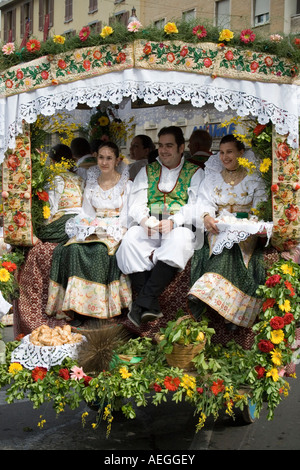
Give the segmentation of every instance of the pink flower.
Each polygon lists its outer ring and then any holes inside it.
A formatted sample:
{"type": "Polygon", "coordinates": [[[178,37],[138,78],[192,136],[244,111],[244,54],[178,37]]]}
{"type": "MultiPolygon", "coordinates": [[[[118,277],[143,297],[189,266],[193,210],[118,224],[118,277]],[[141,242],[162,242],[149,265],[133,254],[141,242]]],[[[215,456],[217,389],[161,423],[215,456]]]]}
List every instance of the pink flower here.
{"type": "Polygon", "coordinates": [[[240,40],[246,44],[254,41],[256,36],[253,32],[253,31],[249,29],[246,29],[242,31],[240,35],[240,40]]]}
{"type": "Polygon", "coordinates": [[[193,28],[193,34],[197,36],[198,40],[199,39],[203,38],[207,36],[207,31],[204,27],[203,25],[199,25],[193,28]]]}
{"type": "Polygon", "coordinates": [[[86,377],[86,375],[83,371],[83,369],[76,366],[73,366],[71,370],[71,376],[70,374],[71,379],[79,380],[86,377]]]}
{"type": "Polygon", "coordinates": [[[79,37],[81,41],[86,41],[88,38],[90,34],[90,28],[88,27],[83,27],[79,33],[79,37]]]}
{"type": "Polygon", "coordinates": [[[15,50],[15,46],[14,43],[10,42],[11,43],[7,43],[2,47],[2,51],[4,55],[8,55],[12,54],[15,50]]]}
{"type": "Polygon", "coordinates": [[[134,20],[129,23],[127,27],[128,31],[133,32],[137,32],[142,26],[142,25],[138,20],[134,20]]]}

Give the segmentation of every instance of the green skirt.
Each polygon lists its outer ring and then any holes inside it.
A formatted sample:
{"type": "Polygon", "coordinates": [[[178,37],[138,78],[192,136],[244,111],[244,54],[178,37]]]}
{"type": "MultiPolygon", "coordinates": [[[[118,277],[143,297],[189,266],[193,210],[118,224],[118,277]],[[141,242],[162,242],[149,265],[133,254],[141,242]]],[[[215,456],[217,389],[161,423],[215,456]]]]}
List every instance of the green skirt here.
{"type": "Polygon", "coordinates": [[[69,239],[68,235],[66,234],[65,227],[67,221],[71,218],[76,216],[76,214],[67,214],[60,217],[60,218],[41,227],[38,233],[38,237],[42,242],[59,243],[66,243],[69,239]]]}
{"type": "Polygon", "coordinates": [[[263,251],[261,247],[256,247],[245,263],[240,245],[235,243],[231,249],[224,248],[222,252],[218,255],[210,254],[210,247],[206,237],[204,246],[199,250],[195,251],[191,261],[191,283],[192,287],[189,293],[200,299],[199,308],[203,310],[208,305],[229,321],[239,326],[248,327],[252,326],[260,310],[262,301],[257,295],[256,291],[259,285],[264,284],[266,275],[263,260],[263,251]]]}
{"type": "Polygon", "coordinates": [[[123,308],[129,308],[131,304],[131,291],[129,278],[121,273],[118,267],[115,255],[110,255],[105,244],[101,242],[88,242],[84,243],[73,243],[66,245],[59,245],[54,249],[51,269],[48,302],[46,310],[48,315],[68,319],[72,318],[72,312],[87,316],[105,319],[120,315],[123,308]]]}

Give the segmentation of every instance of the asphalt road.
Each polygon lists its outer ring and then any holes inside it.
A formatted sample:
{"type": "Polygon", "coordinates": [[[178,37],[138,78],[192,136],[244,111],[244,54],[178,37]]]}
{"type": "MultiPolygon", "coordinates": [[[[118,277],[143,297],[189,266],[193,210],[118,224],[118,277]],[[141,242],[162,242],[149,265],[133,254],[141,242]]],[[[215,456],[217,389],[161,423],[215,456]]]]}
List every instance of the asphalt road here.
{"type": "MultiPolygon", "coordinates": [[[[5,401],[5,390],[0,391],[0,450],[93,450],[102,451],[103,459],[125,452],[134,455],[138,451],[142,451],[144,465],[146,456],[169,451],[180,452],[190,456],[200,456],[200,451],[243,450],[300,450],[300,387],[298,379],[288,379],[291,386],[290,395],[278,406],[273,421],[268,421],[265,409],[260,418],[248,426],[237,416],[235,420],[221,414],[216,421],[209,419],[201,432],[195,433],[197,420],[188,404],[176,404],[171,401],[157,407],[150,405],[145,408],[137,409],[137,417],[133,420],[129,420],[120,413],[115,414],[110,435],[106,438],[106,423],[102,423],[98,428],[93,429],[92,424],[95,420],[96,413],[83,404],[78,410],[68,410],[57,416],[50,404],[33,411],[31,402],[25,401],[8,405],[5,401]],[[83,428],[82,421],[83,412],[89,412],[83,428]],[[41,419],[46,420],[42,430],[37,426],[41,419]]],[[[7,339],[9,335],[8,328],[5,335],[7,339]]]]}

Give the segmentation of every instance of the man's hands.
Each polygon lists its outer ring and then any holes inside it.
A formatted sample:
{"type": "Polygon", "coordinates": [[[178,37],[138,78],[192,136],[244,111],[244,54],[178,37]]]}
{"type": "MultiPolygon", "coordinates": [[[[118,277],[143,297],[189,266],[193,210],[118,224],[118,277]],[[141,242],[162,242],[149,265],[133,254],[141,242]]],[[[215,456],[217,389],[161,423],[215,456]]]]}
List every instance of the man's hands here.
{"type": "Polygon", "coordinates": [[[147,224],[148,218],[143,218],[140,224],[144,229],[149,237],[150,237],[157,233],[166,234],[170,232],[174,228],[174,224],[172,220],[168,219],[164,219],[160,221],[159,222],[156,226],[149,227],[147,224]]]}

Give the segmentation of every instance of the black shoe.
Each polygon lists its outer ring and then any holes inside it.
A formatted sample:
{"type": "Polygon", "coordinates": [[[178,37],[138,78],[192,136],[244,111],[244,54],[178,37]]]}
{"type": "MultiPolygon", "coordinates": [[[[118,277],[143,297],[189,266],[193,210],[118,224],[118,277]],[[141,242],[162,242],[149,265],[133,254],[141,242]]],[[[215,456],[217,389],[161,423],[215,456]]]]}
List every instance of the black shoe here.
{"type": "Polygon", "coordinates": [[[228,331],[232,332],[237,330],[238,328],[238,326],[237,325],[230,322],[225,322],[225,327],[227,330],[228,331]]]}
{"type": "Polygon", "coordinates": [[[141,323],[141,318],[142,308],[135,303],[133,303],[130,311],[127,316],[130,321],[137,327],[140,327],[141,323]]]}
{"type": "Polygon", "coordinates": [[[195,296],[191,294],[189,294],[187,298],[188,298],[188,307],[191,314],[195,321],[199,321],[201,318],[201,309],[200,300],[195,296]]]}
{"type": "Polygon", "coordinates": [[[163,315],[161,312],[149,311],[145,310],[141,315],[141,319],[142,323],[145,323],[157,320],[158,319],[163,317],[163,315]]]}

